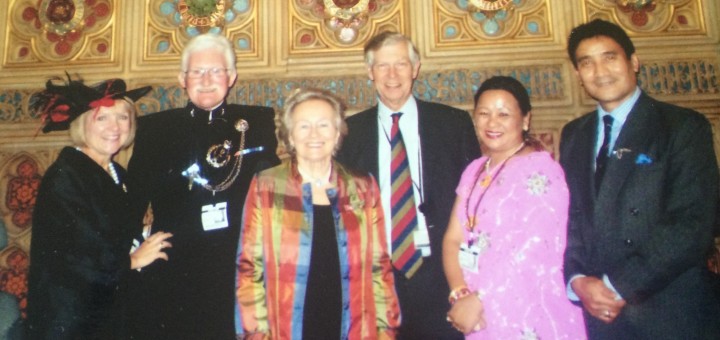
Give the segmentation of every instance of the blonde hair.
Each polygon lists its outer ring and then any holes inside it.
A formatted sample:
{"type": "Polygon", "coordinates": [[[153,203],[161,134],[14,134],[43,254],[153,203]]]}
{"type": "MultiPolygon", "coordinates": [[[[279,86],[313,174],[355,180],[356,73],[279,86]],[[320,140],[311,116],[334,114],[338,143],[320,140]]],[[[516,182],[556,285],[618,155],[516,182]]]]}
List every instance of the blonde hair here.
{"type": "MultiPolygon", "coordinates": [[[[85,131],[85,120],[87,119],[87,115],[95,115],[100,108],[94,108],[83,113],[71,122],[68,129],[71,140],[74,146],[81,147],[87,146],[87,143],[85,131]]],[[[127,98],[115,99],[115,106],[118,102],[122,102],[129,114],[130,120],[130,128],[127,140],[122,146],[121,149],[127,148],[129,146],[133,143],[136,131],[136,118],[137,112],[134,104],[131,99],[127,98]]]]}
{"type": "Polygon", "coordinates": [[[346,106],[340,98],[326,90],[315,88],[297,88],[291,92],[285,102],[283,110],[281,122],[282,122],[279,133],[280,138],[285,145],[289,153],[294,154],[294,150],[289,140],[290,132],[293,128],[294,122],[292,115],[296,107],[301,104],[310,100],[320,100],[326,102],[332,107],[335,114],[335,126],[341,134],[334,149],[338,150],[342,142],[343,137],[347,134],[347,126],[345,122],[345,114],[346,106]]]}

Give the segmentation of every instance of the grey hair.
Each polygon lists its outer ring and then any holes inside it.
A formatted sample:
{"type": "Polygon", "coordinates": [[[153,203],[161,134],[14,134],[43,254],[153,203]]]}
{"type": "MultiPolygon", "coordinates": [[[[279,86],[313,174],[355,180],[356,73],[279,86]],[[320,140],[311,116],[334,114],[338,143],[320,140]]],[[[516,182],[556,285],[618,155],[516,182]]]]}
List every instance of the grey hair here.
{"type": "Polygon", "coordinates": [[[369,40],[364,47],[364,54],[365,62],[368,67],[372,66],[374,62],[374,53],[383,47],[401,43],[405,43],[408,49],[408,55],[414,67],[420,62],[420,56],[416,47],[409,38],[402,34],[397,32],[388,31],[384,31],[369,40]]]}
{"type": "Polygon", "coordinates": [[[206,33],[197,36],[190,40],[184,48],[181,57],[181,67],[183,71],[187,71],[190,56],[194,53],[199,51],[211,49],[222,53],[226,62],[226,66],[229,71],[236,72],[236,67],[235,65],[236,61],[234,51],[232,45],[228,39],[221,35],[210,33],[206,33]]]}

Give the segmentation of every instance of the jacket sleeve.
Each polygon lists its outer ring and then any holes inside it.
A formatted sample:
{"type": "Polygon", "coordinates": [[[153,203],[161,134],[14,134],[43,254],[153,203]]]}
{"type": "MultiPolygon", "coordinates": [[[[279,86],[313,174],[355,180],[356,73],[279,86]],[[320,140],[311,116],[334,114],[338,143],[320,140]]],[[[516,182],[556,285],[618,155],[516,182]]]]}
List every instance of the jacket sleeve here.
{"type": "MultiPolygon", "coordinates": [[[[579,195],[570,195],[570,199],[567,223],[566,248],[564,252],[563,265],[564,278],[566,285],[572,277],[579,274],[584,275],[588,274],[585,268],[585,256],[581,230],[582,218],[579,207],[579,195]]],[[[572,160],[571,159],[570,150],[575,144],[573,127],[569,125],[562,129],[559,151],[560,151],[560,163],[565,172],[568,187],[575,185],[576,179],[571,177],[574,176],[572,160]]],[[[570,188],[571,193],[573,188],[570,188]]]]}
{"type": "Polygon", "coordinates": [[[264,285],[263,248],[263,222],[262,205],[258,189],[258,180],[256,176],[251,182],[245,203],[243,215],[243,225],[238,249],[236,281],[236,299],[235,320],[237,337],[242,338],[262,332],[266,337],[269,333],[268,312],[266,302],[266,293],[264,285]]]}
{"type": "Polygon", "coordinates": [[[128,163],[127,173],[132,201],[131,213],[136,222],[142,225],[143,218],[147,211],[149,203],[152,199],[152,194],[158,192],[160,183],[159,178],[162,178],[161,173],[160,166],[163,162],[157,161],[158,155],[164,152],[156,150],[156,143],[151,132],[154,130],[150,119],[155,117],[143,117],[137,120],[138,126],[132,150],[132,155],[128,163]]]}
{"type": "Polygon", "coordinates": [[[258,133],[260,144],[263,148],[261,155],[261,159],[257,164],[254,171],[257,172],[273,167],[281,163],[277,153],[278,142],[275,131],[275,114],[272,108],[262,108],[264,109],[257,112],[258,117],[257,122],[258,126],[256,127],[260,132],[258,133]]]}

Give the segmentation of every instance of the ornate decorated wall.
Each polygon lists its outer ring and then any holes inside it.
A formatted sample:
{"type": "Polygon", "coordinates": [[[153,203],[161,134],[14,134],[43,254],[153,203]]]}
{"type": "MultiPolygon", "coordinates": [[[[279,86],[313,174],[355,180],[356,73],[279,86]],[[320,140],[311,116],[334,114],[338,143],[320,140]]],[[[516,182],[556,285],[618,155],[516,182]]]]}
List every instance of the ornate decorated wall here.
{"type": "MultiPolygon", "coordinates": [[[[566,122],[592,109],[594,102],[582,93],[565,52],[566,37],[573,26],[598,17],[623,25],[635,42],[642,65],[639,75],[642,88],[656,98],[694,108],[708,116],[716,131],[720,126],[720,4],[715,0],[589,0],[567,1],[537,0],[161,0],[130,1],[106,0],[7,0],[0,4],[0,143],[0,291],[16,296],[21,311],[25,308],[26,280],[34,199],[42,174],[69,139],[62,133],[38,134],[38,117],[27,109],[29,98],[50,77],[78,73],[89,83],[112,77],[126,78],[131,88],[151,84],[154,92],[137,104],[143,114],[183,105],[187,99],[177,83],[180,50],[189,38],[207,30],[227,36],[235,45],[240,76],[228,100],[232,102],[267,105],[280,108],[286,95],[297,86],[317,86],[330,89],[346,99],[352,113],[374,104],[376,99],[362,62],[362,45],[372,36],[382,30],[398,30],[410,36],[421,51],[422,69],[414,88],[417,96],[470,110],[473,92],[484,79],[497,74],[510,75],[524,82],[535,106],[532,130],[553,152],[557,147],[560,129],[566,122]],[[213,2],[215,6],[202,7],[202,3],[213,2]]],[[[120,162],[127,162],[129,151],[119,155],[120,162]]],[[[720,139],[715,138],[716,150],[720,150],[720,139]]]]}

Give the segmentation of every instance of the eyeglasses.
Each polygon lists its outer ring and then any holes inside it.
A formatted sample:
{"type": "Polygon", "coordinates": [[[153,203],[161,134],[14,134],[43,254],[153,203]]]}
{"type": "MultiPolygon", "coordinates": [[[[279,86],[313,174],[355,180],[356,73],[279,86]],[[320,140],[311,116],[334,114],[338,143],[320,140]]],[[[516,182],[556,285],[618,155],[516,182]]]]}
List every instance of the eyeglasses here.
{"type": "Polygon", "coordinates": [[[215,67],[216,68],[208,68],[192,69],[184,72],[188,78],[194,79],[198,79],[202,78],[205,74],[209,74],[212,78],[218,78],[227,74],[228,69],[215,67]]]}

